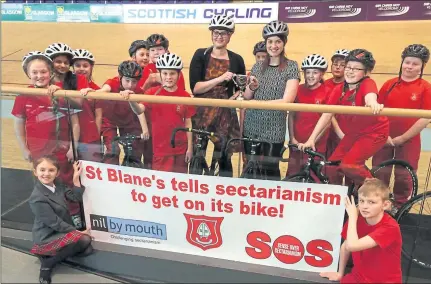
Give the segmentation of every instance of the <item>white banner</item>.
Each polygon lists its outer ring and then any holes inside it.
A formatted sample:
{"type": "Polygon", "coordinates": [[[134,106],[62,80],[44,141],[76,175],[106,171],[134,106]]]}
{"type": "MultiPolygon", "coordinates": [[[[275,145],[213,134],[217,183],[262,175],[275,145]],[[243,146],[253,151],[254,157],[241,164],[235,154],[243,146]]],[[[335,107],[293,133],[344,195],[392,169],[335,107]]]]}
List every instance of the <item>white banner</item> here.
{"type": "Polygon", "coordinates": [[[337,271],[342,225],[344,214],[344,198],[347,192],[347,187],[330,185],[297,183],[190,175],[138,169],[83,161],[82,183],[86,187],[84,202],[86,224],[97,241],[129,246],[160,250],[297,270],[312,271],[337,271]]]}
{"type": "Polygon", "coordinates": [[[261,23],[265,24],[278,19],[278,3],[226,3],[224,4],[182,4],[168,5],[164,4],[156,5],[147,4],[123,5],[123,19],[124,23],[151,23],[164,24],[171,23],[186,24],[184,23],[197,24],[202,23],[209,24],[212,16],[222,14],[234,15],[235,19],[235,23],[261,23]]]}

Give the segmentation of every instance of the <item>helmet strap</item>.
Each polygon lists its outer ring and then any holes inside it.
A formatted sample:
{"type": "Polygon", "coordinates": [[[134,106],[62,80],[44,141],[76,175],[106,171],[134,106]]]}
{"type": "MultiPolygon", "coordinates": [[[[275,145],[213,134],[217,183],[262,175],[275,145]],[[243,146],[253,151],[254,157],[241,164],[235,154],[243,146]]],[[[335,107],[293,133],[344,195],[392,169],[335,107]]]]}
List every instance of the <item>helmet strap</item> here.
{"type": "Polygon", "coordinates": [[[126,90],[125,89],[122,84],[122,78],[125,77],[120,75],[119,77],[120,83],[120,90],[122,91],[126,90]]]}

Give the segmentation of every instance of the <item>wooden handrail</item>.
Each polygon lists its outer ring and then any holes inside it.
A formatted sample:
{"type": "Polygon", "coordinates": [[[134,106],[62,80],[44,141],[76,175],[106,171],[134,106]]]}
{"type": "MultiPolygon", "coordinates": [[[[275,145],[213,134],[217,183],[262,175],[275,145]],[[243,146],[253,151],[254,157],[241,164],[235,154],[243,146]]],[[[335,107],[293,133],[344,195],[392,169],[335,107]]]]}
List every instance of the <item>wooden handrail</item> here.
{"type": "MultiPolygon", "coordinates": [[[[131,101],[171,104],[178,104],[200,106],[225,107],[232,108],[262,109],[273,110],[301,112],[331,113],[340,114],[373,115],[369,107],[338,106],[332,105],[306,104],[292,103],[282,103],[276,104],[265,102],[211,99],[201,98],[171,97],[167,96],[139,95],[131,95],[129,99],[131,101]]],[[[384,108],[379,115],[403,117],[431,118],[431,110],[426,110],[402,109],[398,108],[384,108]]],[[[19,94],[26,95],[47,95],[47,89],[27,88],[5,85],[1,85],[1,90],[2,94],[8,94],[15,95],[19,94]]],[[[87,98],[96,99],[107,100],[126,101],[117,93],[88,92],[87,98]]],[[[58,97],[82,98],[80,91],[61,90],[57,90],[54,95],[58,97]]]]}

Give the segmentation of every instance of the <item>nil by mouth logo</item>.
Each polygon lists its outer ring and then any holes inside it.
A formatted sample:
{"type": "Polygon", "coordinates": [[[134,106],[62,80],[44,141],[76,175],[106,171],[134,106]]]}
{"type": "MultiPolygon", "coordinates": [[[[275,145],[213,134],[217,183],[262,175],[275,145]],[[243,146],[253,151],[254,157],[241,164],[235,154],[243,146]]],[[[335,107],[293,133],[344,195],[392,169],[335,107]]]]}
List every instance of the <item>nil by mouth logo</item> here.
{"type": "Polygon", "coordinates": [[[91,230],[132,236],[143,237],[163,240],[167,240],[167,234],[166,225],[152,222],[136,220],[118,218],[100,215],[90,214],[90,220],[91,230]]]}

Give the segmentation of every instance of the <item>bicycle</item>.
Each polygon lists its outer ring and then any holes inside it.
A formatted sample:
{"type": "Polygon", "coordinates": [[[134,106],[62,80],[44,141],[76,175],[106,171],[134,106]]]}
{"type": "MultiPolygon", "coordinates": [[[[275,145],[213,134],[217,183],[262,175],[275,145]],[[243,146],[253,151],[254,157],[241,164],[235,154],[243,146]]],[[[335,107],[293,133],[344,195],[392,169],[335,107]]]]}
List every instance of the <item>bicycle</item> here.
{"type": "Polygon", "coordinates": [[[262,144],[267,144],[270,148],[269,153],[272,153],[272,143],[266,141],[249,138],[243,137],[245,138],[233,138],[228,141],[225,151],[227,152],[229,148],[229,145],[235,141],[242,141],[251,142],[251,146],[250,157],[240,176],[240,178],[255,179],[259,179],[266,180],[267,178],[266,171],[262,167],[261,163],[258,158],[257,152],[257,148],[262,146],[262,144]]]}
{"type": "MultiPolygon", "coordinates": [[[[418,178],[412,167],[404,161],[394,159],[386,161],[371,169],[370,172],[374,177],[381,170],[387,167],[400,166],[405,168],[410,173],[412,180],[412,193],[410,199],[405,203],[395,212],[388,212],[397,222],[400,226],[402,233],[404,239],[409,236],[410,228],[416,225],[411,225],[412,221],[412,216],[423,216],[422,212],[425,208],[430,211],[424,216],[431,215],[431,191],[428,191],[423,193],[417,194],[418,188],[418,178]],[[417,211],[420,214],[416,214],[409,211],[413,209],[417,211]],[[426,200],[430,198],[428,202],[426,200]]],[[[335,166],[340,164],[340,161],[327,161],[325,156],[322,154],[309,149],[305,149],[304,153],[308,154],[307,162],[302,168],[300,172],[289,176],[283,179],[283,181],[309,183],[313,183],[320,182],[324,184],[329,184],[329,179],[322,171],[323,167],[327,165],[335,166]],[[316,181],[311,174],[313,172],[318,180],[316,181]],[[320,158],[317,162],[316,158],[320,158]]],[[[422,267],[431,269],[431,261],[423,261],[424,256],[420,257],[414,257],[405,246],[405,242],[403,241],[402,253],[405,258],[422,267]]],[[[422,235],[425,235],[424,239],[431,239],[431,230],[428,225],[422,235]]],[[[350,185],[348,192],[348,197],[356,193],[355,197],[357,200],[357,192],[353,192],[354,185],[350,185]]],[[[289,144],[281,149],[281,156],[288,147],[297,148],[297,145],[293,144],[289,144]]]]}
{"type": "Polygon", "coordinates": [[[213,132],[209,132],[204,130],[200,130],[189,128],[183,128],[179,127],[174,129],[171,136],[171,146],[175,149],[175,136],[178,131],[189,132],[197,134],[197,142],[193,150],[193,155],[190,161],[189,170],[189,174],[202,175],[214,176],[218,176],[220,167],[219,165],[221,157],[214,157],[214,153],[212,160],[210,168],[206,161],[206,153],[208,142],[211,138],[215,138],[220,139],[222,147],[221,154],[222,156],[224,152],[225,142],[225,138],[213,132]]]}
{"type": "MultiPolygon", "coordinates": [[[[311,172],[317,177],[318,181],[325,184],[329,184],[329,180],[327,176],[322,172],[323,166],[336,166],[340,165],[341,161],[327,161],[324,155],[310,149],[305,149],[304,153],[308,155],[307,163],[303,166],[300,172],[286,177],[282,181],[301,182],[314,183],[317,181],[312,177],[311,172]],[[316,157],[320,158],[320,160],[316,162],[316,157]]],[[[410,197],[408,199],[414,198],[417,194],[418,188],[418,179],[416,174],[414,170],[411,165],[404,161],[400,160],[393,159],[385,161],[371,169],[368,169],[373,177],[376,177],[379,172],[389,167],[393,167],[395,166],[404,168],[409,174],[411,178],[412,182],[412,189],[410,197]]],[[[281,151],[282,156],[288,147],[298,149],[298,146],[295,144],[289,144],[283,147],[281,151]]],[[[350,186],[350,194],[354,194],[353,191],[354,186],[350,186]]]]}
{"type": "Polygon", "coordinates": [[[121,166],[139,168],[145,168],[143,163],[139,160],[133,158],[133,149],[132,145],[134,141],[139,140],[143,139],[142,138],[141,136],[133,135],[128,133],[124,136],[117,136],[114,138],[112,143],[114,143],[118,141],[119,144],[123,146],[124,151],[125,155],[122,162],[121,166]]]}

